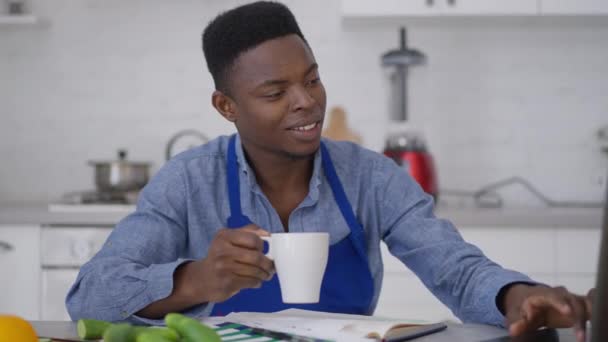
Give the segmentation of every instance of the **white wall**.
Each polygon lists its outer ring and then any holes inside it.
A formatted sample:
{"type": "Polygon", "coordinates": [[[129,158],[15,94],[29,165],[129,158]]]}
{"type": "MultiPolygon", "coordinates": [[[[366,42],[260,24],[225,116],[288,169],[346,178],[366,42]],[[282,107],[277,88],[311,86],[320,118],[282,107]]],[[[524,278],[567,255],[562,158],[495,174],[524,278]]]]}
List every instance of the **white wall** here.
{"type": "MultiPolygon", "coordinates": [[[[181,128],[197,128],[210,136],[229,133],[233,130],[210,106],[211,81],[199,46],[202,27],[220,11],[243,1],[198,0],[110,0],[104,1],[36,0],[30,4],[36,13],[50,22],[42,27],[0,27],[0,202],[46,201],[58,198],[63,192],[93,188],[91,168],[85,163],[89,160],[114,158],[116,148],[127,147],[132,159],[154,161],[157,169],[162,163],[166,139],[181,128]]],[[[608,158],[599,151],[595,132],[608,122],[608,17],[592,19],[439,19],[406,21],[410,34],[410,45],[426,52],[430,63],[409,73],[411,122],[423,128],[439,167],[441,187],[475,189],[487,183],[513,175],[523,175],[550,197],[560,200],[601,200],[608,158]]],[[[351,126],[361,134],[367,147],[381,151],[388,121],[386,75],[379,65],[380,54],[397,46],[397,25],[393,22],[341,22],[338,0],[288,1],[318,58],[330,105],[344,105],[349,114],[351,126]]],[[[515,204],[535,204],[534,199],[514,193],[515,204]]]]}

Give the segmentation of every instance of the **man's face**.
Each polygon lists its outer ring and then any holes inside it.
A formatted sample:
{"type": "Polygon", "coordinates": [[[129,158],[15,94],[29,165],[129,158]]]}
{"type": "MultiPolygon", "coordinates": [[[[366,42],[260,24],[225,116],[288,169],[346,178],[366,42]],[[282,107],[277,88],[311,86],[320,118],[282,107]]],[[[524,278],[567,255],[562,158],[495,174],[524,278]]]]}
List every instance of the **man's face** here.
{"type": "Polygon", "coordinates": [[[309,48],[298,35],[289,35],[264,42],[239,56],[233,67],[228,73],[228,85],[231,97],[234,102],[234,121],[245,146],[294,157],[308,157],[316,152],[319,146],[326,104],[325,90],[320,80],[317,65],[313,55],[309,48]]]}

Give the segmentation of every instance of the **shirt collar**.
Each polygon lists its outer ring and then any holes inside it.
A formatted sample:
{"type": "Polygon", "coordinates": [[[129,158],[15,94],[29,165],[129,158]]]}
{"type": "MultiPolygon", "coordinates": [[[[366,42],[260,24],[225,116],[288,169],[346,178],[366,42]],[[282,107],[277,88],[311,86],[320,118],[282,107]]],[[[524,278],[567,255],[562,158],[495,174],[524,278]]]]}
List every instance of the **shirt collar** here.
{"type": "MultiPolygon", "coordinates": [[[[235,143],[236,149],[237,160],[240,172],[245,174],[251,190],[261,192],[256,180],[254,171],[253,170],[246,160],[239,133],[237,134],[235,143]]],[[[309,192],[308,197],[315,202],[319,196],[319,192],[318,188],[321,183],[321,164],[322,166],[320,148],[315,154],[313,168],[313,173],[309,185],[309,192]]]]}

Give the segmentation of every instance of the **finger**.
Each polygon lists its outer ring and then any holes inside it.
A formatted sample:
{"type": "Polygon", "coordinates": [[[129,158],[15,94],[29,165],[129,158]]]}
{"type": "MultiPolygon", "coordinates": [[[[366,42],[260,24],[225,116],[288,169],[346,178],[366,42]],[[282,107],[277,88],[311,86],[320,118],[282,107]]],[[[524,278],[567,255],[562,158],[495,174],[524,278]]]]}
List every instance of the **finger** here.
{"type": "Polygon", "coordinates": [[[583,297],[576,296],[571,294],[568,298],[569,303],[572,309],[574,324],[574,328],[576,336],[578,341],[584,342],[585,335],[586,331],[586,323],[588,318],[586,312],[585,303],[583,297]]]}
{"type": "Polygon", "coordinates": [[[520,319],[510,324],[509,328],[508,328],[510,336],[518,336],[522,334],[527,331],[528,331],[528,326],[529,322],[525,319],[524,318],[520,318],[520,319]]]}
{"type": "Polygon", "coordinates": [[[239,229],[239,230],[252,232],[253,233],[261,237],[264,236],[270,236],[270,233],[267,231],[254,224],[249,224],[239,229]]]}
{"type": "Polygon", "coordinates": [[[573,295],[564,287],[557,287],[548,295],[548,304],[561,315],[568,318],[567,320],[572,321],[575,316],[574,309],[575,309],[570,300],[573,295]]]}
{"type": "Polygon", "coordinates": [[[238,275],[234,274],[231,278],[230,283],[226,287],[229,292],[232,296],[240,291],[240,290],[248,288],[260,288],[262,283],[260,279],[252,277],[238,275]]]}
{"type": "Polygon", "coordinates": [[[246,264],[258,267],[262,269],[268,273],[274,273],[274,264],[272,260],[258,250],[254,250],[236,247],[231,250],[229,255],[237,262],[246,264]]]}
{"type": "Polygon", "coordinates": [[[509,327],[509,331],[512,336],[518,336],[526,332],[533,331],[544,325],[544,316],[541,309],[545,306],[542,297],[533,296],[527,298],[522,304],[521,308],[520,319],[515,322],[509,327]]]}
{"type": "Polygon", "coordinates": [[[232,268],[232,272],[236,275],[246,277],[255,278],[261,281],[265,281],[269,280],[272,276],[272,274],[266,271],[259,267],[241,263],[235,262],[232,268]]]}
{"type": "Polygon", "coordinates": [[[252,267],[257,269],[261,272],[260,279],[265,280],[269,280],[274,274],[274,263],[267,257],[258,251],[254,251],[246,249],[235,249],[232,255],[233,259],[236,263],[241,264],[248,267],[252,267]]]}
{"type": "Polygon", "coordinates": [[[232,231],[228,234],[226,236],[230,243],[235,246],[261,251],[263,250],[263,240],[255,233],[248,229],[237,229],[232,231]]]}

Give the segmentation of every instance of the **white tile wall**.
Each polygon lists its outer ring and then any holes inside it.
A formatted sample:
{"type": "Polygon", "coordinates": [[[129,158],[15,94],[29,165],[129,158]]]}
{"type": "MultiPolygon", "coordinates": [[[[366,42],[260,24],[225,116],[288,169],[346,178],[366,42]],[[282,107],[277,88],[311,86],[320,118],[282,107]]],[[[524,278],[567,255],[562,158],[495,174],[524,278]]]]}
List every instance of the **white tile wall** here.
{"type": "MultiPolygon", "coordinates": [[[[93,188],[91,171],[86,160],[113,158],[116,148],[127,147],[133,159],[154,161],[157,168],[162,164],[164,145],[170,135],[183,128],[196,127],[210,136],[229,133],[233,130],[210,106],[211,83],[200,48],[200,31],[216,13],[244,1],[196,0],[110,0],[105,1],[33,0],[30,6],[49,23],[44,27],[0,28],[0,202],[50,201],[66,191],[93,188]]],[[[608,158],[600,153],[594,132],[608,121],[608,19],[478,19],[463,18],[407,21],[411,45],[427,53],[430,62],[409,73],[411,122],[425,129],[429,145],[438,163],[442,188],[477,188],[486,183],[513,175],[523,175],[549,196],[558,200],[600,200],[608,158]]],[[[288,0],[317,56],[328,93],[329,105],[345,105],[353,128],[361,134],[367,147],[381,151],[387,123],[387,85],[385,72],[379,67],[379,55],[397,44],[397,25],[393,22],[341,22],[338,0],[288,0]]]]}

